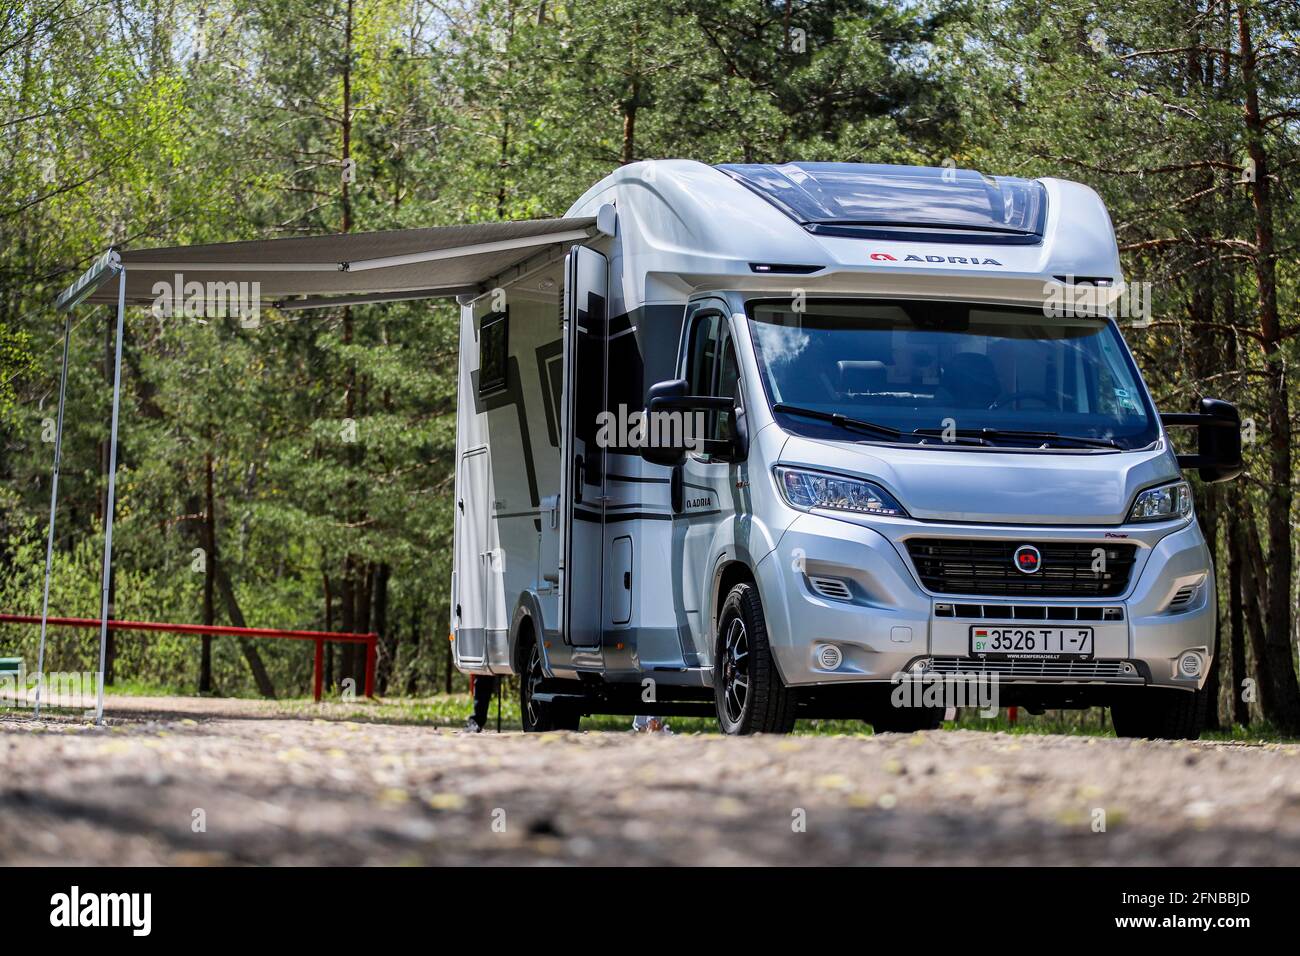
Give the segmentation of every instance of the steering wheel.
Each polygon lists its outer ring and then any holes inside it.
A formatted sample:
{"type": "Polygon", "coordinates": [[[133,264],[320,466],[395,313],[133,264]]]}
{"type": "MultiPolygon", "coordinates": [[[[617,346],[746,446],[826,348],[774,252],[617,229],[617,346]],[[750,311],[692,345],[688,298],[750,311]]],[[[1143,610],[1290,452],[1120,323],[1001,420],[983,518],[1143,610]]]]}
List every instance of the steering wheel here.
{"type": "Polygon", "coordinates": [[[1054,405],[1056,397],[1044,391],[1024,390],[1018,390],[999,397],[986,407],[990,410],[994,410],[1014,401],[1027,400],[1037,401],[1049,406],[1054,405]]]}

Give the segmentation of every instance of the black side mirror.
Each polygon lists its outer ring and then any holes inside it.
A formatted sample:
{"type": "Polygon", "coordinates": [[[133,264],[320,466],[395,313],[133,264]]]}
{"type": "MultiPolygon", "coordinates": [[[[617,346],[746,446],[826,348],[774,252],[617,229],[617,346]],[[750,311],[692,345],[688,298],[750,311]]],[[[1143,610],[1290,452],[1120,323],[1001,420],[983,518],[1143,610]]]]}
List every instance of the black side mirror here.
{"type": "Polygon", "coordinates": [[[1243,469],[1240,414],[1236,407],[1228,402],[1211,398],[1202,398],[1197,413],[1168,413],[1160,415],[1165,426],[1196,426],[1198,430],[1198,454],[1177,456],[1180,469],[1196,468],[1201,479],[1208,483],[1227,481],[1238,476],[1243,469]]]}
{"type": "Polygon", "coordinates": [[[644,430],[640,453],[643,459],[649,462],[672,467],[681,463],[688,450],[722,451],[715,446],[725,445],[727,450],[734,448],[734,442],[721,443],[707,439],[705,425],[706,417],[697,413],[725,411],[734,414],[736,405],[733,399],[721,397],[689,395],[687,380],[678,379],[660,382],[650,388],[643,426],[644,430]]]}

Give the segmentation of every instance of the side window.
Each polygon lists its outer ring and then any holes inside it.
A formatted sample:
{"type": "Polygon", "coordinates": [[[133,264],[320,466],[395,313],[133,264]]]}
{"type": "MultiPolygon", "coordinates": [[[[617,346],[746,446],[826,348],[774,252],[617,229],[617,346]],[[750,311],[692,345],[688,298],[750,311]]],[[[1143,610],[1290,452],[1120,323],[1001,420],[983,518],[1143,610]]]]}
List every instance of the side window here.
{"type": "MultiPolygon", "coordinates": [[[[691,326],[687,347],[685,374],[689,392],[694,395],[732,397],[737,394],[739,371],[737,357],[729,326],[725,319],[716,313],[708,313],[695,318],[691,326]]],[[[734,425],[732,412],[708,412],[705,424],[705,436],[711,440],[727,440],[731,438],[734,425]]]]}
{"type": "Polygon", "coordinates": [[[508,351],[508,312],[497,312],[486,315],[481,319],[479,337],[479,358],[480,366],[478,390],[480,396],[485,396],[504,389],[507,385],[508,351]]]}
{"type": "MultiPolygon", "coordinates": [[[[730,329],[726,323],[722,323],[717,380],[712,394],[724,397],[738,397],[738,388],[739,372],[735,346],[731,336],[730,329]]],[[[716,412],[711,427],[711,438],[718,440],[730,440],[733,436],[733,412],[716,412]]]]}
{"type": "Polygon", "coordinates": [[[717,314],[704,314],[695,318],[692,324],[686,359],[686,372],[685,376],[690,394],[701,395],[711,395],[715,371],[717,341],[716,334],[718,319],[717,314]]]}

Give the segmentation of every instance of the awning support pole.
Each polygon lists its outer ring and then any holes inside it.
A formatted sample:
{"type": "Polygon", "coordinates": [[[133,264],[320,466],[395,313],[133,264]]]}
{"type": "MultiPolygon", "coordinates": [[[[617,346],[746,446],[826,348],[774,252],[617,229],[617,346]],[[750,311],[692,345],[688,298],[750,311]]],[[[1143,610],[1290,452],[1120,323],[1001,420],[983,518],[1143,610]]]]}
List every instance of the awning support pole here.
{"type": "Polygon", "coordinates": [[[39,644],[34,716],[40,717],[41,693],[44,680],[43,669],[46,644],[53,546],[55,537],[55,524],[59,477],[60,473],[64,414],[72,317],[69,311],[65,316],[64,340],[59,390],[49,521],[39,644]]]}
{"type": "Polygon", "coordinates": [[[115,484],[118,442],[118,424],[119,418],[126,283],[126,268],[119,272],[119,284],[110,439],[110,453],[107,496],[105,511],[105,534],[103,564],[100,627],[100,640],[96,716],[95,725],[103,725],[104,688],[111,579],[112,538],[115,503],[115,484]]]}

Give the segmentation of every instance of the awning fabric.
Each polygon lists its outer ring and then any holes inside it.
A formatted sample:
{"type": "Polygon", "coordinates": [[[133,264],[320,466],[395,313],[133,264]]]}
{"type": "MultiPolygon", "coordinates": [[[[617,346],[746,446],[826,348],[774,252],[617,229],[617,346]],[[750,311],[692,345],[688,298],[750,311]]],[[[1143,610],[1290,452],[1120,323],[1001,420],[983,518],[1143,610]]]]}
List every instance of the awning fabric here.
{"type": "MultiPolygon", "coordinates": [[[[594,232],[595,218],[576,218],[504,222],[148,249],[119,251],[121,265],[126,271],[126,304],[151,304],[158,296],[155,283],[174,285],[178,272],[185,282],[259,282],[261,303],[268,304],[303,296],[379,296],[417,292],[433,297],[471,291],[549,244],[586,241],[594,232]]],[[[105,282],[83,300],[92,303],[117,303],[117,282],[105,282]]]]}

